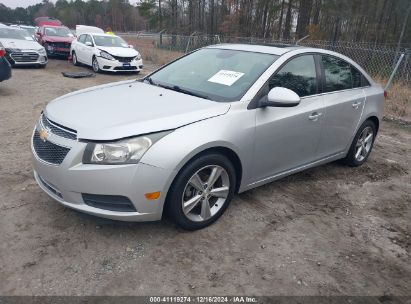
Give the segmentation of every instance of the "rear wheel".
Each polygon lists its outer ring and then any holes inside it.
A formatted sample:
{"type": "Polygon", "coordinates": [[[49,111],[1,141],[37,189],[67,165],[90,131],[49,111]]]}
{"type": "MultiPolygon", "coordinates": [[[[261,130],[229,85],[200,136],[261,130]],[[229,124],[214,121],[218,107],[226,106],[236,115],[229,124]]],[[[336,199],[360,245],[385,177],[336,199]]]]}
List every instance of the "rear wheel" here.
{"type": "Polygon", "coordinates": [[[98,61],[96,57],[93,57],[92,64],[93,71],[96,73],[99,73],[101,71],[99,67],[98,61]]]}
{"type": "Polygon", "coordinates": [[[225,211],[233,197],[235,188],[236,179],[236,175],[234,167],[229,159],[222,155],[218,154],[205,154],[195,159],[185,166],[173,182],[167,200],[167,209],[173,220],[181,227],[188,230],[194,230],[203,228],[215,222],[225,211]]]}
{"type": "Polygon", "coordinates": [[[370,120],[366,120],[361,126],[358,130],[355,136],[349,151],[345,159],[344,158],[345,163],[351,166],[359,166],[366,162],[372,150],[376,134],[376,128],[375,124],[370,120]]]}

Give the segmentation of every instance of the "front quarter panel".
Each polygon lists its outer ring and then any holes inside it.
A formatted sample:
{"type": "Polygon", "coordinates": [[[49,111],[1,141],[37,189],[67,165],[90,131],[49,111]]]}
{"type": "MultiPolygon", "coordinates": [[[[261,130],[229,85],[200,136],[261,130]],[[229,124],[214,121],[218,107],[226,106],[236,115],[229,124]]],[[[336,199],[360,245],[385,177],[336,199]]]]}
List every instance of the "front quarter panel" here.
{"type": "Polygon", "coordinates": [[[179,171],[187,162],[198,154],[210,148],[222,147],[230,149],[236,153],[241,162],[243,172],[241,185],[247,184],[252,177],[249,174],[252,162],[254,143],[255,121],[255,111],[248,111],[242,103],[238,102],[237,104],[232,106],[229,113],[197,122],[177,129],[163,138],[151,147],[141,160],[143,163],[169,170],[174,171],[168,182],[169,186],[179,171]]]}

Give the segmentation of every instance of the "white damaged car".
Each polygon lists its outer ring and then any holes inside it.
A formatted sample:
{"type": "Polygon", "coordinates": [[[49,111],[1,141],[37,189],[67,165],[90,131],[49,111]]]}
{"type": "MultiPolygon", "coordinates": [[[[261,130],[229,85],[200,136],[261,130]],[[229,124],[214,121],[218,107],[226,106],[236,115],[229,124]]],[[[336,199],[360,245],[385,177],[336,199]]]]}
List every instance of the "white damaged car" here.
{"type": "Polygon", "coordinates": [[[72,61],[74,65],[84,64],[92,67],[94,72],[107,71],[112,72],[129,71],[139,73],[143,67],[142,59],[140,53],[136,50],[120,37],[113,35],[104,33],[104,31],[98,28],[86,26],[77,26],[76,30],[77,38],[72,43],[70,53],[72,57],[72,61]]]}
{"type": "Polygon", "coordinates": [[[42,46],[36,41],[32,37],[26,30],[16,27],[0,26],[0,47],[3,47],[5,50],[5,57],[9,63],[13,66],[35,66],[44,68],[47,64],[48,60],[46,52],[43,46],[42,46]]]}

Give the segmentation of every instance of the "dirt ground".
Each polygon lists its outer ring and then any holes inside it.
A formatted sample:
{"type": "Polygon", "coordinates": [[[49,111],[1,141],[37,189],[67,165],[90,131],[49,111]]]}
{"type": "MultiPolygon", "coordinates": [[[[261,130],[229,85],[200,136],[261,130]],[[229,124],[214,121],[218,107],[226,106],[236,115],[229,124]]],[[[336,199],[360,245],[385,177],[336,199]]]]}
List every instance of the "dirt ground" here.
{"type": "Polygon", "coordinates": [[[0,84],[0,235],[0,295],[239,295],[411,295],[411,265],[410,261],[411,229],[411,128],[388,122],[383,123],[372,154],[368,162],[360,168],[349,168],[336,163],[318,167],[236,196],[228,210],[217,223],[206,229],[195,232],[184,232],[167,220],[151,223],[124,223],[101,219],[76,212],[61,206],[42,192],[33,179],[30,157],[30,137],[32,129],[44,105],[52,99],[68,92],[98,84],[136,77],[135,75],[97,75],[97,77],[78,80],[63,78],[60,71],[80,70],[61,60],[51,60],[47,69],[15,69],[11,80],[0,84]]]}

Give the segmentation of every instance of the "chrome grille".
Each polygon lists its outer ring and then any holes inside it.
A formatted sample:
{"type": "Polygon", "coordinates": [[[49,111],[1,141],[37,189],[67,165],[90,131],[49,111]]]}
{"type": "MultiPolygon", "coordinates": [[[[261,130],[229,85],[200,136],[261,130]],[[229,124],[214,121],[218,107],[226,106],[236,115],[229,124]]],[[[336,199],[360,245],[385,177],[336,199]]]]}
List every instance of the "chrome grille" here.
{"type": "Polygon", "coordinates": [[[121,62],[125,63],[129,63],[136,57],[125,57],[113,56],[115,59],[121,62]]]}
{"type": "Polygon", "coordinates": [[[19,63],[24,63],[37,62],[39,58],[39,54],[35,52],[14,52],[10,54],[10,57],[14,62],[19,63]]]}
{"type": "Polygon", "coordinates": [[[39,133],[36,129],[33,136],[33,147],[36,154],[38,158],[48,163],[57,165],[61,164],[70,150],[69,148],[60,146],[46,140],[42,140],[39,135],[39,133]]]}
{"type": "Polygon", "coordinates": [[[58,136],[63,137],[69,139],[76,140],[77,138],[77,133],[76,131],[66,127],[60,125],[50,120],[43,114],[42,113],[41,119],[41,123],[44,128],[49,130],[52,133],[58,136]]]}
{"type": "Polygon", "coordinates": [[[63,48],[70,49],[71,43],[65,42],[55,42],[51,43],[48,43],[52,46],[58,48],[63,48]]]}

